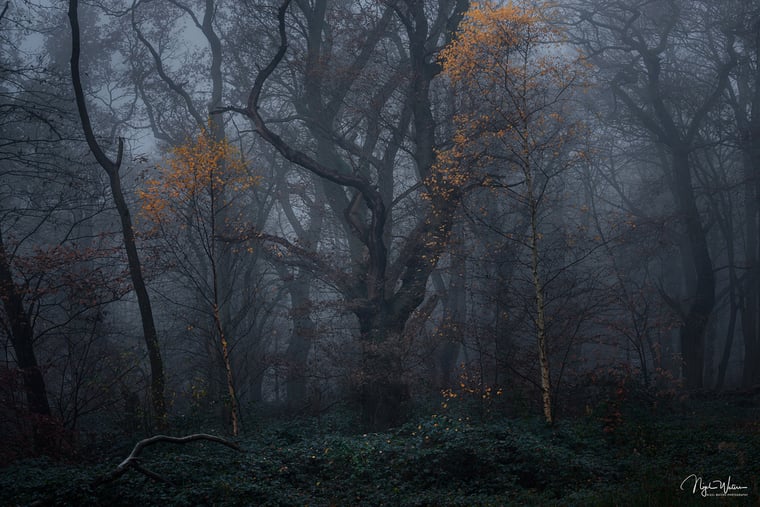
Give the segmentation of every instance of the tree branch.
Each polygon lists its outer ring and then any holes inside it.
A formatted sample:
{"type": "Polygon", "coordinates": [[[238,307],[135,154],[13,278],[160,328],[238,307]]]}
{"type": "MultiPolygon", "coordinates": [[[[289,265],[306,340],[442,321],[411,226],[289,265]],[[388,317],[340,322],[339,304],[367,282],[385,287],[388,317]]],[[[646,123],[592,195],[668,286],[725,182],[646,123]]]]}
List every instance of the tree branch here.
{"type": "Polygon", "coordinates": [[[372,214],[367,236],[360,239],[368,248],[369,258],[366,280],[370,300],[378,300],[383,298],[382,291],[387,259],[387,250],[384,240],[385,224],[387,217],[387,210],[380,191],[366,178],[356,174],[352,174],[329,168],[305,153],[292,147],[268,127],[259,112],[259,101],[264,84],[284,58],[288,46],[285,19],[290,0],[285,0],[278,10],[278,28],[280,39],[280,44],[274,57],[257,75],[250,93],[245,113],[252,121],[258,134],[284,157],[291,162],[320,177],[335,184],[356,189],[364,198],[365,204],[372,214]]]}
{"type": "MultiPolygon", "coordinates": [[[[356,175],[341,173],[325,166],[299,150],[293,148],[279,136],[269,129],[259,112],[259,101],[264,84],[284,58],[288,47],[287,36],[285,24],[285,15],[291,0],[285,0],[278,10],[280,45],[276,53],[272,59],[257,75],[250,93],[246,109],[241,111],[252,120],[259,135],[276,149],[288,160],[327,180],[340,185],[354,188],[361,192],[375,213],[381,210],[381,216],[375,216],[380,221],[384,220],[384,206],[379,194],[366,179],[356,175]]],[[[224,108],[228,110],[241,110],[230,108],[224,108]]]]}
{"type": "Polygon", "coordinates": [[[99,477],[92,481],[91,487],[95,487],[107,483],[114,481],[123,475],[131,468],[155,480],[167,483],[172,484],[169,480],[139,465],[138,460],[140,455],[145,448],[160,442],[165,442],[177,444],[183,444],[200,440],[205,440],[221,444],[240,452],[239,446],[235,443],[217,436],[206,434],[192,434],[182,437],[175,437],[163,435],[157,435],[139,441],[125,460],[122,461],[111,473],[99,477]]]}
{"type": "Polygon", "coordinates": [[[123,153],[123,138],[119,140],[118,152],[115,162],[110,159],[102,149],[95,137],[86,104],[81,78],[80,65],[81,41],[78,17],[78,0],[70,0],[68,12],[72,33],[71,37],[72,45],[70,62],[72,83],[74,89],[77,108],[82,124],[85,137],[89,147],[97,161],[106,172],[114,174],[118,173],[123,153]]]}
{"type": "Polygon", "coordinates": [[[166,72],[160,55],[156,50],[144,36],[138,26],[135,16],[135,12],[133,9],[132,13],[131,24],[139,41],[143,44],[150,53],[154,61],[158,75],[169,88],[182,98],[186,105],[188,112],[193,118],[199,126],[203,127],[205,122],[202,116],[195,106],[192,99],[186,90],[180,85],[175,82],[166,72]]]}

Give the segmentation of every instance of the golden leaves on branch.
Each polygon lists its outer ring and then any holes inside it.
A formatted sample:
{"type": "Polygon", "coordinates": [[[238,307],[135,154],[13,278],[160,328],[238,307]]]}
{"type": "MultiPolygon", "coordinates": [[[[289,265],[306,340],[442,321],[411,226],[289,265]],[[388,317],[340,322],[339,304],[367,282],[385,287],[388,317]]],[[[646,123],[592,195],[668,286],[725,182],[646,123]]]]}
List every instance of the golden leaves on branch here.
{"type": "Polygon", "coordinates": [[[505,75],[510,75],[508,82],[513,78],[512,74],[519,71],[513,63],[512,58],[515,49],[542,30],[537,13],[531,8],[518,7],[511,4],[503,6],[487,1],[473,4],[461,24],[457,36],[439,55],[444,74],[458,92],[470,99],[471,104],[459,104],[457,113],[454,117],[455,130],[450,147],[437,153],[436,163],[426,181],[427,192],[424,196],[430,200],[451,198],[453,193],[476,181],[483,179],[483,173],[493,161],[489,147],[498,139],[510,138],[514,135],[512,123],[504,118],[504,109],[499,108],[504,93],[505,75]]]}
{"type": "Polygon", "coordinates": [[[537,162],[536,157],[560,158],[564,154],[567,141],[576,134],[579,124],[566,114],[565,99],[573,88],[584,86],[587,67],[582,60],[565,45],[562,34],[550,21],[551,5],[546,3],[529,6],[483,1],[473,5],[462,22],[456,37],[439,55],[444,74],[456,91],[458,112],[454,117],[455,130],[450,147],[438,153],[437,164],[428,180],[429,197],[436,194],[446,198],[452,191],[451,185],[464,185],[472,183],[488,186],[496,174],[524,170],[537,162]]]}
{"type": "Polygon", "coordinates": [[[153,178],[147,180],[145,189],[137,192],[141,202],[141,212],[155,227],[168,222],[190,223],[207,222],[214,220],[216,215],[227,207],[236,196],[256,185],[259,178],[251,174],[248,167],[238,150],[225,139],[218,140],[212,136],[208,129],[204,129],[196,138],[188,140],[185,144],[172,148],[166,160],[157,167],[158,174],[153,178]]]}
{"type": "Polygon", "coordinates": [[[511,73],[518,70],[511,60],[517,48],[538,39],[545,39],[554,31],[547,23],[543,23],[538,7],[518,7],[511,3],[504,5],[489,1],[473,3],[461,25],[457,37],[440,54],[440,58],[443,63],[444,71],[453,83],[472,83],[479,82],[484,85],[483,89],[487,94],[492,85],[498,85],[498,72],[486,74],[482,71],[489,68],[495,71],[510,69],[511,73]],[[483,82],[484,76],[489,81],[483,82]]]}

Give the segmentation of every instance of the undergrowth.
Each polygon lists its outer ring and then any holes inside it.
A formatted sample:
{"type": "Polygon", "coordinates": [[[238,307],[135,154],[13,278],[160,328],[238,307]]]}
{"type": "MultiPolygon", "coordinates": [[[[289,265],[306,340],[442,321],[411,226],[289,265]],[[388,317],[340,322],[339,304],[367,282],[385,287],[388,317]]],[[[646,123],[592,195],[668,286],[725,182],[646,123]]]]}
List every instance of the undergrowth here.
{"type": "Polygon", "coordinates": [[[748,488],[734,491],[748,496],[718,496],[706,500],[719,505],[759,505],[758,482],[760,475],[760,429],[758,408],[737,409],[715,403],[665,414],[631,410],[612,429],[596,416],[561,421],[551,428],[534,418],[471,420],[463,415],[433,415],[385,433],[355,434],[310,419],[260,422],[260,428],[239,439],[240,453],[205,441],[178,446],[160,445],[145,450],[141,464],[172,484],[156,481],[132,470],[114,482],[92,488],[91,480],[112,470],[124,456],[94,463],[53,461],[46,459],[20,461],[0,470],[0,505],[94,505],[127,506],[142,505],[272,505],[386,505],[390,506],[519,505],[704,505],[706,499],[693,490],[693,480],[683,481],[692,474],[703,479],[703,486],[717,480],[748,488]]]}

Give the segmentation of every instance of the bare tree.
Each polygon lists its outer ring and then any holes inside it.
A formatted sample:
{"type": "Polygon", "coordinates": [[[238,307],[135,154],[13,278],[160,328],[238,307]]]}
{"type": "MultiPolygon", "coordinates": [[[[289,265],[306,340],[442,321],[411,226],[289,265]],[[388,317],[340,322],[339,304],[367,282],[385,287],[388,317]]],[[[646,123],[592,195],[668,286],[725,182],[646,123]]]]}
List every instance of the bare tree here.
{"type": "Polygon", "coordinates": [[[709,3],[670,0],[666,2],[577,2],[567,6],[576,10],[576,40],[583,46],[591,61],[600,66],[616,100],[623,106],[629,120],[647,132],[655,146],[663,150],[663,166],[684,232],[683,272],[688,290],[687,301],[683,308],[678,303],[675,308],[682,316],[680,338],[683,357],[683,373],[689,388],[702,388],[704,380],[705,348],[709,321],[714,309],[716,284],[713,257],[709,247],[708,227],[704,221],[695,181],[694,154],[699,145],[699,133],[727,87],[731,72],[737,63],[730,51],[735,38],[730,34],[719,34],[724,48],[721,59],[697,71],[687,64],[688,58],[697,61],[694,33],[705,33],[704,40],[709,40],[706,33],[712,10],[709,3]],[[679,86],[692,82],[688,90],[679,86]]]}
{"type": "Polygon", "coordinates": [[[119,171],[122,165],[124,150],[124,142],[120,137],[115,159],[111,159],[102,148],[94,133],[87,107],[81,76],[80,65],[81,42],[78,13],[78,0],[70,0],[68,14],[72,32],[72,48],[70,66],[77,107],[86,141],[95,159],[108,176],[112,196],[119,215],[130,275],[140,311],[145,344],[148,351],[151,373],[151,396],[156,423],[161,427],[166,424],[167,413],[165,399],[165,373],[150,298],[144,279],[129,207],[122,189],[119,171]]]}

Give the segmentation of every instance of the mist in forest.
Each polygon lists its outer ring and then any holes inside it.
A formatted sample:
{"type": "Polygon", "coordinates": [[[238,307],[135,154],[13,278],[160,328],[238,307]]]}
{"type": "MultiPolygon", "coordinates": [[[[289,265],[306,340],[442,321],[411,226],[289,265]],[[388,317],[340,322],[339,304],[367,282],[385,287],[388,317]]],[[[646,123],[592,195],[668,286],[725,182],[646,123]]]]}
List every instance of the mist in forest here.
{"type": "Polygon", "coordinates": [[[82,468],[71,478],[10,490],[9,503],[49,502],[259,505],[482,505],[611,502],[623,489],[599,493],[597,485],[636,476],[623,487],[652,491],[653,505],[675,505],[695,496],[733,496],[749,505],[758,497],[758,472],[750,457],[760,444],[760,4],[750,0],[563,0],[555,3],[448,0],[158,0],[13,1],[0,4],[0,325],[0,476],[14,485],[12,469],[29,458],[103,463],[133,453],[117,467],[82,468]],[[185,465],[183,480],[164,468],[139,466],[138,455],[158,442],[173,443],[180,459],[219,460],[219,469],[236,469],[225,453],[268,449],[269,469],[256,460],[256,488],[218,496],[219,486],[187,492],[193,465],[185,465]],[[557,465],[531,467],[542,439],[550,439],[557,465]],[[148,499],[128,496],[127,472],[152,484],[148,499]],[[567,482],[589,485],[571,498],[567,482]],[[296,485],[286,494],[275,477],[296,485]],[[657,459],[674,463],[665,475],[657,459]]]}

